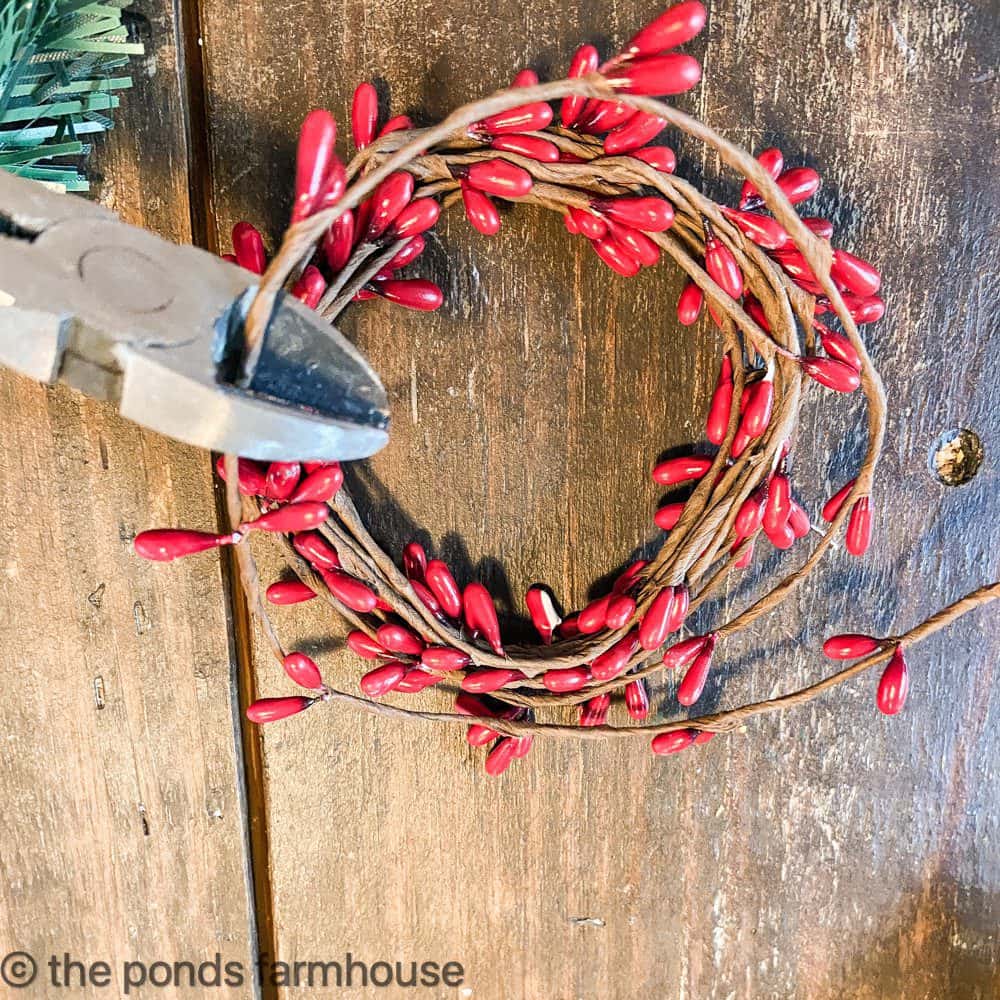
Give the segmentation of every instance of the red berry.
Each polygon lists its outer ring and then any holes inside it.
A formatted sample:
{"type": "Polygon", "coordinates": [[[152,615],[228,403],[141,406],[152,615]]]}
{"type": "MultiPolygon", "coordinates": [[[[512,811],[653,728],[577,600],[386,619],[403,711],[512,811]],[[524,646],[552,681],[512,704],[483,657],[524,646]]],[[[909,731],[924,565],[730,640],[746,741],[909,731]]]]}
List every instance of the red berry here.
{"type": "Polygon", "coordinates": [[[576,127],[579,131],[589,134],[597,134],[611,131],[627,122],[637,114],[636,110],[623,102],[592,99],[586,104],[576,127]]]}
{"type": "Polygon", "coordinates": [[[827,354],[857,370],[861,369],[861,358],[847,337],[830,330],[822,324],[814,323],[820,333],[820,339],[823,347],[827,354]]]}
{"type": "Polygon", "coordinates": [[[519,133],[545,130],[552,121],[553,112],[549,104],[542,102],[537,102],[509,109],[486,118],[471,126],[470,131],[476,134],[495,135],[506,133],[519,133]]]}
{"type": "Polygon", "coordinates": [[[897,646],[887,666],[880,679],[877,691],[877,704],[880,711],[887,715],[894,715],[901,711],[905,704],[909,686],[908,670],[903,651],[901,646],[897,646]]]}
{"type": "Polygon", "coordinates": [[[683,667],[691,663],[711,639],[714,644],[714,636],[697,636],[683,640],[669,647],[663,657],[662,663],[665,668],[670,669],[683,667]]]}
{"type": "Polygon", "coordinates": [[[294,536],[292,541],[293,547],[304,559],[317,569],[324,569],[331,570],[340,568],[340,562],[338,554],[321,535],[316,532],[304,532],[294,536]]]}
{"type": "Polygon", "coordinates": [[[528,589],[525,596],[526,604],[534,626],[541,637],[544,644],[550,644],[555,630],[562,620],[555,608],[550,594],[544,587],[534,586],[528,589]]]}
{"type": "Polygon", "coordinates": [[[406,115],[392,117],[380,130],[377,136],[380,138],[397,131],[410,130],[414,127],[412,120],[406,115]]]}
{"type": "Polygon", "coordinates": [[[633,36],[622,52],[622,57],[627,59],[655,55],[667,49],[675,48],[694,38],[704,27],[707,16],[704,6],[697,0],[686,0],[670,7],[633,36]]]}
{"type": "Polygon", "coordinates": [[[641,268],[641,262],[612,237],[604,237],[600,239],[591,241],[594,250],[603,261],[616,272],[626,277],[631,277],[637,274],[641,268]]]}
{"type": "Polygon", "coordinates": [[[819,217],[803,217],[801,220],[806,227],[815,235],[823,239],[831,239],[833,234],[834,228],[832,223],[827,219],[819,217]]]}
{"type": "Polygon", "coordinates": [[[778,176],[777,181],[778,186],[793,205],[806,200],[816,193],[820,185],[820,177],[815,170],[805,167],[797,167],[785,171],[778,176]]]}
{"type": "Polygon", "coordinates": [[[316,501],[325,503],[332,500],[343,484],[344,478],[343,470],[339,463],[334,462],[328,465],[324,465],[314,471],[309,473],[303,478],[290,498],[290,503],[295,504],[307,501],[316,501]]]}
{"type": "Polygon", "coordinates": [[[432,560],[427,563],[425,574],[425,582],[439,603],[446,614],[452,618],[459,618],[462,613],[462,596],[457,584],[447,565],[442,560],[432,560]]]}
{"type": "Polygon", "coordinates": [[[840,660],[851,660],[865,657],[881,648],[882,643],[877,639],[868,635],[853,633],[833,635],[824,642],[823,651],[828,658],[840,660]]]}
{"type": "Polygon", "coordinates": [[[629,565],[618,577],[614,582],[612,588],[612,594],[622,594],[631,590],[638,580],[642,570],[648,565],[648,561],[639,559],[629,565]]]}
{"type": "MultiPolygon", "coordinates": [[[[571,79],[576,79],[593,72],[597,69],[600,60],[598,52],[593,45],[582,45],[574,54],[567,75],[571,79]]],[[[563,99],[560,112],[562,123],[566,128],[572,127],[578,119],[587,99],[581,96],[571,96],[563,99]]]]}
{"type": "Polygon", "coordinates": [[[444,615],[440,604],[437,600],[434,595],[425,584],[415,579],[410,579],[410,585],[422,603],[437,617],[443,620],[444,615]]]}
{"type": "Polygon", "coordinates": [[[421,234],[434,226],[440,216],[440,204],[431,197],[417,197],[399,213],[386,231],[386,240],[393,241],[403,239],[421,234]]]}
{"type": "Polygon", "coordinates": [[[280,606],[293,605],[314,599],[317,595],[309,586],[299,580],[277,581],[266,589],[266,598],[272,604],[280,606]]]}
{"type": "Polygon", "coordinates": [[[449,646],[435,645],[423,649],[420,655],[422,664],[431,669],[444,672],[448,672],[465,668],[471,663],[471,657],[464,652],[449,646]]]}
{"type": "Polygon", "coordinates": [[[630,658],[639,650],[638,630],[633,629],[603,653],[597,656],[591,664],[591,672],[595,679],[603,681],[612,679],[620,675],[628,668],[630,658]]]}
{"type": "Polygon", "coordinates": [[[442,681],[443,677],[437,674],[428,672],[419,666],[408,670],[394,690],[400,693],[417,693],[442,681]]]}
{"type": "Polygon", "coordinates": [[[167,562],[185,556],[236,543],[243,537],[240,533],[217,534],[183,529],[154,529],[139,533],[134,540],[134,549],[138,555],[149,560],[167,562]]]}
{"type": "Polygon", "coordinates": [[[668,96],[683,93],[696,85],[701,77],[701,67],[697,60],[690,56],[677,53],[668,53],[663,55],[641,59],[610,68],[605,74],[606,80],[614,89],[626,94],[668,96]]]}
{"type": "Polygon", "coordinates": [[[827,501],[822,510],[821,514],[824,520],[828,522],[833,522],[854,486],[856,481],[855,479],[851,479],[827,501]]]}
{"type": "Polygon", "coordinates": [[[649,713],[649,700],[647,684],[643,678],[638,678],[625,686],[625,700],[629,716],[637,721],[641,721],[647,718],[649,713]]]}
{"type": "Polygon", "coordinates": [[[245,269],[259,275],[263,274],[266,268],[266,255],[262,237],[259,231],[249,222],[241,221],[236,224],[232,231],[232,240],[236,262],[245,269]]]}
{"type": "Polygon", "coordinates": [[[247,718],[251,721],[258,724],[264,724],[286,718],[298,713],[309,707],[316,699],[303,696],[293,696],[289,697],[260,699],[251,704],[246,711],[247,718]]]}
{"type": "Polygon", "coordinates": [[[846,548],[852,555],[860,557],[866,553],[871,539],[871,514],[869,497],[865,496],[855,502],[848,520],[848,525],[846,535],[846,548]]]}
{"type": "Polygon", "coordinates": [[[374,610],[379,601],[375,592],[361,581],[337,569],[321,572],[322,577],[331,593],[336,599],[349,608],[360,613],[369,613],[374,610]]]}
{"type": "Polygon", "coordinates": [[[678,319],[681,324],[687,326],[693,325],[698,319],[700,315],[704,298],[702,290],[696,283],[689,279],[685,284],[678,299],[677,308],[678,319]]]}
{"type": "Polygon", "coordinates": [[[405,664],[397,660],[393,660],[368,672],[361,678],[360,687],[363,693],[370,698],[381,697],[396,688],[404,678],[409,668],[405,664]]]}
{"type": "Polygon", "coordinates": [[[723,206],[722,211],[752,242],[766,249],[774,250],[779,249],[786,245],[790,239],[787,233],[777,220],[759,213],[743,211],[723,206]]]}
{"type": "Polygon", "coordinates": [[[353,96],[351,117],[353,138],[356,149],[361,150],[371,143],[375,136],[378,111],[378,97],[377,92],[371,83],[365,82],[357,87],[353,96]]]}
{"type": "Polygon", "coordinates": [[[672,174],[676,168],[676,155],[671,148],[664,146],[655,146],[633,151],[629,155],[642,161],[667,174],[672,174]]]}
{"type": "MultiPolygon", "coordinates": [[[[772,147],[762,151],[756,158],[758,162],[771,178],[776,180],[782,172],[784,161],[780,149],[772,147]]],[[[760,199],[759,193],[754,185],[749,181],[745,181],[742,188],[739,204],[740,209],[746,209],[750,203],[760,199]]]]}
{"type": "Polygon", "coordinates": [[[636,608],[636,601],[631,597],[623,594],[613,596],[609,602],[605,624],[608,629],[615,630],[621,628],[631,620],[636,608]]]}
{"type": "Polygon", "coordinates": [[[878,271],[869,263],[841,249],[833,251],[833,259],[831,267],[831,276],[835,281],[844,286],[851,292],[859,296],[871,296],[878,291],[881,283],[881,277],[878,271]]]}
{"type": "Polygon", "coordinates": [[[569,207],[567,214],[567,229],[571,224],[576,232],[583,234],[587,239],[596,240],[603,238],[608,233],[608,226],[605,220],[590,212],[574,207],[569,207]]]}
{"type": "Polygon", "coordinates": [[[843,393],[849,393],[857,389],[860,384],[860,375],[857,370],[841,361],[832,358],[812,357],[801,357],[798,364],[806,374],[822,385],[835,391],[843,393]]]}
{"type": "Polygon", "coordinates": [[[306,531],[317,526],[328,518],[330,511],[325,503],[310,501],[312,502],[291,503],[262,515],[253,521],[241,525],[241,530],[261,530],[270,532],[289,533],[306,531]]]}
{"type": "Polygon", "coordinates": [[[665,505],[657,510],[654,516],[654,521],[661,530],[668,531],[672,530],[679,521],[684,509],[685,504],[681,502],[674,502],[665,505]]]}
{"type": "Polygon", "coordinates": [[[419,235],[411,238],[389,262],[385,265],[385,269],[390,272],[401,269],[419,257],[423,252],[426,246],[424,238],[419,235]]]}
{"type": "Polygon", "coordinates": [[[769,485],[768,497],[764,509],[762,523],[765,530],[769,535],[780,531],[789,519],[791,499],[790,482],[787,475],[779,473],[772,476],[769,485]]]}
{"type": "Polygon", "coordinates": [[[511,737],[503,737],[487,755],[485,766],[485,772],[491,776],[498,776],[504,772],[518,755],[519,741],[511,737]]]}
{"type": "Polygon", "coordinates": [[[291,294],[309,308],[315,309],[319,304],[327,285],[326,281],[319,269],[311,264],[306,266],[302,274],[292,287],[291,294]]]}
{"type": "Polygon", "coordinates": [[[706,239],[705,250],[705,268],[708,273],[724,292],[734,299],[738,299],[742,297],[744,285],[742,273],[731,250],[711,233],[706,239]]]}
{"type": "Polygon", "coordinates": [[[388,279],[372,282],[370,286],[379,295],[391,302],[420,311],[434,311],[443,303],[443,295],[440,288],[432,282],[425,279],[388,279]]]}
{"type": "Polygon", "coordinates": [[[667,125],[667,120],[641,112],[634,115],[626,122],[610,132],[604,139],[603,147],[605,154],[611,156],[624,154],[643,147],[660,133],[667,125]]]}
{"type": "Polygon", "coordinates": [[[601,631],[605,626],[608,609],[611,599],[611,594],[592,601],[578,614],[576,624],[581,634],[591,634],[601,631]]]}
{"type": "Polygon", "coordinates": [[[525,676],[521,671],[514,669],[484,669],[466,674],[461,681],[463,691],[474,693],[488,693],[499,689],[515,681],[525,680],[525,676]]]}
{"type": "Polygon", "coordinates": [[[703,692],[711,665],[715,646],[715,639],[714,635],[707,638],[704,644],[685,674],[677,690],[677,699],[681,705],[690,706],[697,702],[703,692]]]}
{"type": "Polygon", "coordinates": [[[403,563],[404,571],[409,580],[424,580],[427,564],[426,552],[421,544],[417,542],[410,542],[403,548],[403,563]]]}
{"type": "Polygon", "coordinates": [[[349,261],[354,242],[354,213],[348,209],[332,223],[323,240],[323,251],[332,274],[338,274],[349,261]]]}
{"type": "Polygon", "coordinates": [[[658,262],[660,254],[659,247],[649,238],[643,232],[610,220],[608,226],[611,235],[616,242],[635,258],[639,261],[642,266],[649,267],[653,266],[658,262]]]}
{"type": "Polygon", "coordinates": [[[742,503],[734,524],[734,530],[738,539],[746,538],[754,534],[760,528],[767,498],[767,490],[763,488],[758,488],[742,503]]]}
{"type": "Polygon", "coordinates": [[[676,485],[684,482],[702,478],[713,465],[713,459],[707,456],[689,455],[666,460],[658,464],[654,469],[652,475],[653,480],[662,485],[676,485]]]}
{"type": "Polygon", "coordinates": [[[603,693],[592,698],[580,706],[580,726],[585,727],[591,727],[605,725],[611,701],[611,694],[603,693]]]}
{"type": "Polygon", "coordinates": [[[584,666],[565,668],[555,668],[547,670],[542,677],[542,681],[546,689],[555,693],[560,693],[576,691],[586,687],[591,679],[591,673],[589,668],[584,666]]]}
{"type": "Polygon", "coordinates": [[[310,112],[302,123],[297,147],[295,192],[291,220],[293,224],[309,216],[316,207],[316,203],[322,193],[329,169],[334,156],[334,147],[336,136],[336,123],[328,111],[316,109],[310,112]]]}
{"type": "Polygon", "coordinates": [[[386,649],[391,652],[405,655],[420,656],[425,648],[425,644],[421,638],[406,626],[394,623],[387,623],[380,626],[376,632],[377,641],[386,649]]]}
{"type": "Polygon", "coordinates": [[[464,208],[467,219],[474,228],[485,235],[493,235],[497,233],[501,226],[500,216],[495,206],[488,196],[465,183],[461,183],[461,190],[464,208]]]}
{"type": "Polygon", "coordinates": [[[454,707],[456,714],[478,717],[495,717],[499,714],[481,699],[467,692],[463,691],[456,696],[454,707]]]}
{"type": "Polygon", "coordinates": [[[491,140],[490,147],[495,150],[510,152],[540,162],[553,163],[559,161],[560,148],[548,140],[537,136],[514,134],[497,136],[491,140]]]}
{"type": "MultiPolygon", "coordinates": [[[[240,494],[248,496],[263,496],[266,488],[265,470],[255,462],[249,459],[238,458],[238,487],[240,494]]],[[[221,454],[216,461],[216,472],[222,480],[226,482],[225,459],[221,454]]]]}
{"type": "Polygon", "coordinates": [[[475,747],[484,746],[499,738],[501,734],[497,731],[482,724],[477,723],[469,726],[466,733],[466,740],[469,745],[475,747]]]}
{"type": "Polygon", "coordinates": [[[790,502],[790,510],[788,524],[792,531],[795,538],[800,539],[807,536],[811,528],[809,516],[803,507],[793,500],[790,502]]]}
{"type": "Polygon", "coordinates": [[[323,684],[319,668],[311,658],[300,652],[292,652],[285,656],[282,662],[286,673],[294,682],[305,688],[314,689],[321,688],[323,684]]]}
{"type": "Polygon", "coordinates": [[[371,198],[372,208],[367,227],[363,238],[364,242],[372,242],[382,236],[400,213],[412,201],[415,185],[413,176],[405,171],[398,171],[391,174],[378,185],[371,198]]]}
{"type": "Polygon", "coordinates": [[[454,173],[473,187],[492,195],[508,199],[524,196],[530,192],[533,185],[532,175],[524,169],[503,159],[493,159],[477,162],[462,168],[452,168],[454,173]]]}
{"type": "Polygon", "coordinates": [[[667,230],[673,224],[674,214],[672,205],[665,198],[650,196],[622,196],[609,199],[593,199],[590,204],[592,209],[621,224],[646,232],[661,232],[667,230]]]}
{"type": "Polygon", "coordinates": [[[288,501],[296,489],[301,473],[301,465],[297,462],[272,462],[267,469],[264,494],[267,498],[283,502],[288,501]]]}
{"type": "Polygon", "coordinates": [[[388,657],[388,652],[379,642],[360,630],[352,630],[347,637],[347,646],[358,655],[366,659],[376,659],[388,657]]]}
{"type": "Polygon", "coordinates": [[[709,441],[717,445],[721,444],[724,439],[728,429],[734,389],[732,374],[733,370],[731,361],[728,354],[723,356],[715,389],[713,393],[706,425],[706,435],[709,441]]]}
{"type": "Polygon", "coordinates": [[[844,298],[852,317],[857,324],[865,324],[877,321],[884,315],[885,307],[883,300],[876,296],[869,296],[858,298],[845,293],[844,298]]]}
{"type": "Polygon", "coordinates": [[[766,429],[771,417],[774,397],[774,389],[773,382],[766,378],[750,385],[747,389],[744,396],[747,400],[746,407],[742,420],[742,426],[747,435],[751,438],[759,437],[766,429]]]}
{"type": "Polygon", "coordinates": [[[694,742],[695,736],[694,730],[688,729],[683,729],[657,734],[653,739],[651,745],[653,753],[659,755],[667,755],[679,752],[687,748],[694,742]]]}
{"type": "Polygon", "coordinates": [[[639,641],[642,648],[649,651],[657,649],[662,645],[669,633],[667,626],[674,600],[674,587],[667,587],[659,592],[647,610],[640,623],[639,630],[639,641]]]}
{"type": "Polygon", "coordinates": [[[462,600],[466,622],[470,629],[483,635],[495,653],[500,657],[504,653],[502,644],[498,619],[492,597],[486,587],[477,582],[471,582],[464,590],[462,600]]]}
{"type": "Polygon", "coordinates": [[[690,594],[688,588],[682,584],[673,588],[673,595],[665,624],[668,634],[679,630],[687,616],[690,602],[690,594]]]}

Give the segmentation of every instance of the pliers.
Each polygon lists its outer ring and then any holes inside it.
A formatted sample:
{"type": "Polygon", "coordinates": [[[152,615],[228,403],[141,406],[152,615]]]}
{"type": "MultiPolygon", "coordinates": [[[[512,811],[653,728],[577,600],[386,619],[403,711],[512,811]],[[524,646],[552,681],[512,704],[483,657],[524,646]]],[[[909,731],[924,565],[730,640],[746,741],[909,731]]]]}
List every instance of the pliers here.
{"type": "Polygon", "coordinates": [[[243,357],[243,321],[256,290],[257,276],[195,247],[174,245],[145,230],[127,225],[103,207],[0,170],[0,363],[45,383],[63,382],[91,396],[115,403],[123,416],[156,431],[197,446],[261,460],[346,460],[367,457],[388,441],[388,404],[383,385],[365,358],[339,332],[290,295],[279,295],[260,348],[249,360],[243,357]]]}

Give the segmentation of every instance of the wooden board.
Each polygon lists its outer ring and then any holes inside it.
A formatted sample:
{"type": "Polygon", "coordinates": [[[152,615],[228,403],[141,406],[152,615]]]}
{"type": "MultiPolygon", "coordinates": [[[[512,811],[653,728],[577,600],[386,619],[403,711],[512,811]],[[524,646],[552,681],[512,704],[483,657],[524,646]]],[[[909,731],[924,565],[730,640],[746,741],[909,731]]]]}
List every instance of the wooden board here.
{"type": "MultiPolygon", "coordinates": [[[[121,996],[124,962],[231,960],[249,963],[253,952],[252,909],[248,888],[238,736],[234,736],[226,598],[216,561],[155,567],[134,557],[131,542],[137,530],[179,522],[212,530],[216,512],[207,455],[125,423],[107,406],[0,371],[0,411],[5,417],[0,449],[0,663],[4,686],[0,829],[0,954],[23,948],[42,966],[30,996],[63,996],[67,993],[49,980],[48,955],[109,964],[121,996]]],[[[116,132],[100,146],[93,164],[106,178],[95,193],[126,220],[183,243],[191,241],[184,117],[172,5],[157,2],[142,5],[148,19],[138,22],[148,55],[134,64],[136,89],[126,93],[116,132]]],[[[73,977],[74,995],[107,996],[107,988],[81,989],[73,977]]],[[[247,997],[248,991],[220,989],[212,995],[247,997]]]]}

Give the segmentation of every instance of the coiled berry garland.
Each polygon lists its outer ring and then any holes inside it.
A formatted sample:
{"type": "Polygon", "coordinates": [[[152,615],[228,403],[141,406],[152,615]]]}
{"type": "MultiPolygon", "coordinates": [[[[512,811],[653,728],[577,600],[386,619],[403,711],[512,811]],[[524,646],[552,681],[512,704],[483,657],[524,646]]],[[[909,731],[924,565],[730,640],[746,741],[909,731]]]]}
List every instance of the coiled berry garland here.
{"type": "Polygon", "coordinates": [[[876,692],[878,710],[891,715],[903,709],[910,682],[904,650],[973,609],[1000,596],[1000,583],[982,587],[900,636],[837,635],[824,643],[825,656],[851,665],[814,684],[785,696],[708,715],[651,723],[645,677],[665,669],[682,672],[675,696],[682,707],[697,705],[724,640],[778,605],[813,570],[846,523],[846,552],[862,558],[872,541],[872,481],[884,434],[885,392],[857,329],[884,315],[877,269],[833,242],[833,225],[826,219],[796,214],[821,185],[814,169],[786,165],[780,149],[766,149],[755,159],[692,118],[653,98],[685,92],[701,79],[698,61],[674,50],[698,34],[706,21],[700,2],[672,6],[635,35],[619,54],[604,62],[590,44],[576,50],[566,80],[541,85],[532,70],[518,72],[509,89],[460,109],[433,128],[418,129],[403,115],[379,125],[375,88],[364,82],[355,92],[350,119],[356,155],[346,167],[335,153],[336,123],[326,111],[311,111],[300,134],[291,224],[269,268],[261,234],[245,221],[234,227],[232,261],[263,278],[245,330],[248,352],[262,331],[274,297],[283,286],[333,323],[348,305],[379,297],[415,310],[434,310],[444,302],[438,285],[399,273],[417,261],[442,209],[461,202],[470,225],[489,236],[503,225],[495,201],[535,203],[562,213],[568,232],[587,240],[607,267],[627,278],[669,256],[689,276],[677,303],[678,321],[690,327],[706,310],[724,345],[705,435],[716,450],[662,460],[652,471],[655,482],[690,495],[670,498],[653,516],[666,537],[653,559],[628,566],[607,594],[564,616],[548,588],[533,583],[524,598],[540,643],[524,648],[505,645],[492,596],[479,581],[460,588],[447,565],[410,541],[397,564],[370,536],[347,493],[339,464],[219,459],[235,530],[221,535],[173,528],[142,532],[134,542],[140,556],[161,560],[234,545],[248,601],[286,675],[309,694],[259,699],[246,712],[258,724],[284,719],[322,701],[344,701],[380,715],[465,725],[468,744],[486,748],[485,769],[495,776],[529,752],[534,736],[650,739],[654,754],[671,754],[735,729],[755,715],[799,705],[877,665],[885,664],[876,692]],[[811,536],[810,517],[791,489],[797,416],[810,380],[837,394],[863,390],[868,402],[868,444],[857,473],[821,509],[827,526],[803,564],[734,618],[682,638],[690,617],[731,574],[749,567],[760,535],[782,551],[811,536]],[[267,610],[246,538],[258,530],[280,537],[297,578],[269,585],[265,600],[276,607],[324,598],[353,626],[346,643],[366,666],[356,695],[329,685],[311,657],[283,648],[267,610]],[[670,126],[708,144],[746,179],[735,205],[718,205],[677,175],[672,149],[652,143],[670,126]],[[416,711],[378,700],[391,692],[410,695],[442,682],[458,682],[453,712],[416,711]],[[538,720],[537,711],[566,704],[579,705],[578,726],[538,720]],[[607,725],[612,695],[622,693],[633,726],[607,725]]]}

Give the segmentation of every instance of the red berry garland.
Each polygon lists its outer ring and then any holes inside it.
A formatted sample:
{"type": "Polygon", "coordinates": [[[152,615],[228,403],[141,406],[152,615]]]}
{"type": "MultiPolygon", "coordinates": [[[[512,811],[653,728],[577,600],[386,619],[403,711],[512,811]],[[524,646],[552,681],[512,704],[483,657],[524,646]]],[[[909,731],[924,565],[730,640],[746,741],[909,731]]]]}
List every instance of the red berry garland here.
{"type": "Polygon", "coordinates": [[[670,755],[734,729],[754,715],[800,704],[886,660],[876,703],[889,716],[903,709],[910,681],[902,650],[1000,594],[1000,584],[981,588],[899,637],[833,636],[823,647],[828,657],[853,664],[800,692],[710,715],[650,724],[646,676],[662,670],[678,670],[677,702],[684,708],[698,703],[726,638],[777,606],[813,570],[846,523],[846,550],[863,557],[872,535],[871,484],[884,433],[885,393],[856,327],[883,316],[879,274],[870,264],[831,244],[833,224],[794,211],[820,187],[814,169],[786,165],[779,149],[765,149],[755,160],[692,118],[648,96],[684,93],[701,78],[697,60],[672,50],[697,35],[706,21],[701,3],[683,2],[662,13],[605,64],[590,44],[576,51],[566,80],[543,85],[526,69],[508,89],[457,111],[437,127],[416,130],[406,118],[393,118],[379,130],[375,88],[364,82],[355,92],[350,121],[357,154],[346,168],[334,152],[336,125],[324,110],[308,114],[300,135],[291,228],[267,271],[262,236],[246,222],[233,228],[233,261],[264,278],[246,324],[248,350],[256,343],[281,285],[333,322],[348,304],[377,296],[419,311],[439,308],[443,293],[428,280],[398,275],[418,259],[442,208],[460,202],[472,227],[490,236],[503,224],[494,199],[536,203],[560,212],[570,233],[583,237],[614,272],[629,277],[669,256],[689,275],[676,307],[680,324],[693,325],[706,307],[725,345],[705,430],[716,451],[668,458],[651,471],[656,483],[690,492],[658,509],[653,520],[666,535],[655,558],[630,565],[605,595],[564,616],[547,587],[531,585],[524,602],[541,641],[530,649],[505,645],[491,593],[478,581],[460,588],[447,565],[411,541],[401,553],[402,569],[372,540],[345,490],[340,465],[289,461],[264,467],[229,455],[220,466],[236,531],[225,535],[157,529],[136,537],[137,553],[158,561],[234,544],[249,602],[289,678],[312,695],[258,700],[247,711],[256,723],[286,718],[321,700],[347,701],[381,715],[464,724],[470,746],[488,747],[485,769],[495,775],[529,752],[535,734],[580,738],[651,737],[653,753],[670,755]],[[802,565],[735,618],[680,637],[692,615],[730,574],[748,567],[759,535],[783,551],[810,535],[810,518],[792,491],[793,434],[806,387],[803,375],[838,394],[865,391],[870,441],[856,476],[825,503],[821,517],[830,524],[802,565]],[[270,604],[289,605],[323,596],[353,627],[346,642],[352,653],[369,664],[357,680],[362,696],[332,688],[309,656],[284,650],[266,612],[246,538],[254,530],[281,535],[298,580],[273,583],[265,593],[270,604]],[[716,204],[675,174],[672,150],[649,144],[671,126],[707,143],[746,178],[736,207],[716,204]],[[448,679],[460,687],[453,713],[422,713],[376,701],[391,692],[414,693],[448,679]],[[538,708],[579,704],[578,727],[537,720],[538,708]],[[615,691],[621,691],[634,726],[610,727],[605,720],[615,691]]]}

